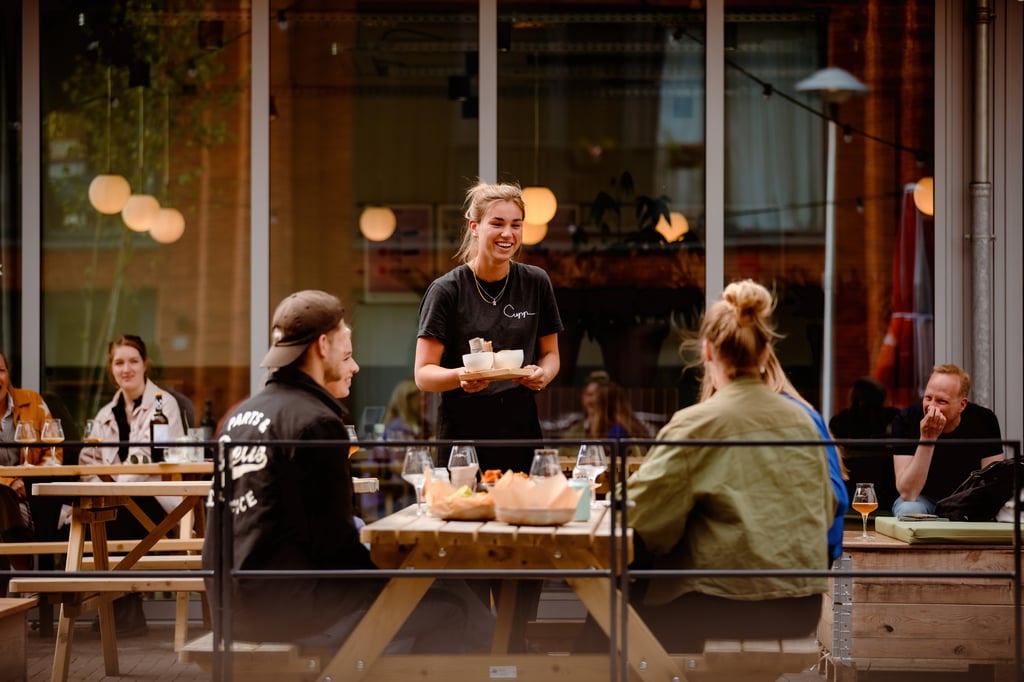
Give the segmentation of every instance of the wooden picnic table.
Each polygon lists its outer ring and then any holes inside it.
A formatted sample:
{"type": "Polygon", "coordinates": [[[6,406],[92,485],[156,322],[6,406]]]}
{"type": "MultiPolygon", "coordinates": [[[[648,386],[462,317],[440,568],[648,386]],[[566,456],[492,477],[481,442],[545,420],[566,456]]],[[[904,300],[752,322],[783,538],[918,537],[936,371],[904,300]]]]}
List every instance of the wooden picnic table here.
{"type": "MultiPolygon", "coordinates": [[[[417,569],[610,569],[613,543],[622,539],[612,537],[612,515],[603,505],[594,507],[589,521],[573,521],[560,526],[516,526],[497,521],[448,521],[428,515],[416,517],[414,505],[365,526],[361,532],[361,541],[370,544],[373,561],[382,569],[408,569],[409,577],[393,578],[339,651],[322,670],[321,679],[396,679],[412,669],[425,677],[451,679],[479,679],[482,671],[492,670],[491,676],[507,674],[526,679],[594,680],[609,677],[609,655],[573,655],[571,665],[565,665],[569,659],[544,655],[507,653],[514,590],[503,589],[498,609],[496,630],[490,653],[453,656],[384,656],[380,655],[434,581],[431,577],[414,577],[417,569]]],[[[641,680],[685,680],[676,661],[669,656],[643,622],[629,609],[628,626],[631,672],[641,680]]],[[[612,580],[606,575],[593,578],[567,578],[567,582],[606,633],[611,625],[612,580]]],[[[630,555],[619,560],[629,562],[630,555]]]]}
{"type": "MultiPolygon", "coordinates": [[[[17,465],[13,466],[0,466],[0,477],[31,478],[69,478],[93,475],[109,482],[116,475],[136,474],[158,476],[166,480],[181,480],[186,476],[190,477],[213,476],[213,464],[210,460],[203,462],[191,462],[131,464],[115,464],[40,466],[17,465]]],[[[378,479],[369,477],[359,478],[353,477],[354,491],[359,494],[376,492],[380,489],[378,479]]]]}
{"type": "MultiPolygon", "coordinates": [[[[82,571],[87,533],[92,539],[93,571],[125,571],[130,569],[176,526],[181,529],[182,537],[193,535],[190,519],[196,509],[201,507],[210,490],[211,481],[152,481],[130,482],[108,481],[35,483],[32,488],[35,495],[64,497],[71,501],[72,512],[67,551],[66,571],[82,571]],[[146,519],[147,534],[112,567],[108,553],[106,523],[116,518],[117,507],[126,507],[146,519]],[[132,497],[157,496],[180,497],[180,502],[158,523],[154,523],[137,507],[132,497]]],[[[141,591],[128,584],[121,591],[111,591],[111,585],[98,578],[74,584],[59,583],[61,606],[51,679],[56,682],[67,681],[76,618],[84,612],[97,608],[106,675],[118,675],[117,640],[111,600],[129,591],[141,591]]],[[[175,590],[173,581],[167,581],[168,590],[178,592],[175,644],[183,644],[187,635],[187,607],[188,591],[175,590]]],[[[14,580],[12,590],[18,585],[14,580]]]]}

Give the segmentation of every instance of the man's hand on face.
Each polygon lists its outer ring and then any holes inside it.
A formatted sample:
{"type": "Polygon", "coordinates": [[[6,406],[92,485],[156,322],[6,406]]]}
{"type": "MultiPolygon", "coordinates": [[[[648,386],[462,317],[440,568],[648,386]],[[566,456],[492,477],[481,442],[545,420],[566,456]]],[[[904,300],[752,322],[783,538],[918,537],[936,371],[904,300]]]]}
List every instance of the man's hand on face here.
{"type": "Polygon", "coordinates": [[[925,409],[924,416],[920,423],[920,431],[922,440],[936,440],[942,433],[946,423],[946,418],[936,406],[932,405],[925,409]]]}

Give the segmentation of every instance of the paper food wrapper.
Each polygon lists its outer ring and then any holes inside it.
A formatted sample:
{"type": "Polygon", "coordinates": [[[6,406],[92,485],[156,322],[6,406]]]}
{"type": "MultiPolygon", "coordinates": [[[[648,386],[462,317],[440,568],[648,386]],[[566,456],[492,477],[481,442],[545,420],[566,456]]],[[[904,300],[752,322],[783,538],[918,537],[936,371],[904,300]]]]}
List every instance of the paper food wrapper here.
{"type": "Polygon", "coordinates": [[[495,506],[505,509],[576,509],[582,490],[570,488],[564,474],[536,481],[522,477],[509,470],[495,483],[491,491],[495,506]]]}
{"type": "Polygon", "coordinates": [[[474,493],[469,496],[455,494],[458,490],[449,482],[442,479],[433,479],[432,471],[428,469],[425,476],[424,491],[424,497],[429,511],[434,515],[443,519],[462,520],[489,520],[495,518],[494,502],[491,496],[484,492],[474,493]]]}

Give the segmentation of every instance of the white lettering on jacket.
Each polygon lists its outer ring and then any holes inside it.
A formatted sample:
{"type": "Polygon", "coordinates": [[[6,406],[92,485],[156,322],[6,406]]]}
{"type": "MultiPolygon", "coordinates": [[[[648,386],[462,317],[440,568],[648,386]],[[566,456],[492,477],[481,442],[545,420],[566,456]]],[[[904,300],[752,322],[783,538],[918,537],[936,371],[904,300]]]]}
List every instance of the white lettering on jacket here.
{"type": "Polygon", "coordinates": [[[238,515],[247,511],[257,505],[258,501],[255,496],[252,490],[248,490],[245,494],[235,498],[230,503],[231,510],[234,515],[238,515]]]}
{"type": "Polygon", "coordinates": [[[254,446],[239,446],[231,449],[232,480],[236,480],[246,474],[261,470],[266,467],[267,461],[266,445],[256,445],[254,446]]]}
{"type": "Polygon", "coordinates": [[[261,411],[250,410],[232,416],[226,426],[224,431],[228,431],[237,426],[248,425],[257,427],[260,433],[265,433],[271,422],[261,411]]]}

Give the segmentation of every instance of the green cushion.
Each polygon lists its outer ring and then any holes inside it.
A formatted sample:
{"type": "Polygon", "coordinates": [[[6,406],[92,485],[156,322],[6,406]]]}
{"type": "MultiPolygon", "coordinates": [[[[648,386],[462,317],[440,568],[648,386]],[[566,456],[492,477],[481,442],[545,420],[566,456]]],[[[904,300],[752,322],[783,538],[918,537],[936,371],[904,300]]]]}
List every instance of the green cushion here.
{"type": "Polygon", "coordinates": [[[914,522],[900,521],[893,517],[879,517],[875,518],[875,531],[908,543],[955,544],[1013,544],[1013,523],[990,522],[918,521],[914,522]]]}

